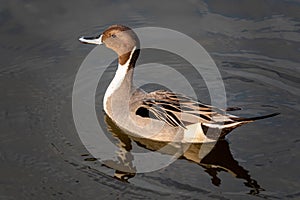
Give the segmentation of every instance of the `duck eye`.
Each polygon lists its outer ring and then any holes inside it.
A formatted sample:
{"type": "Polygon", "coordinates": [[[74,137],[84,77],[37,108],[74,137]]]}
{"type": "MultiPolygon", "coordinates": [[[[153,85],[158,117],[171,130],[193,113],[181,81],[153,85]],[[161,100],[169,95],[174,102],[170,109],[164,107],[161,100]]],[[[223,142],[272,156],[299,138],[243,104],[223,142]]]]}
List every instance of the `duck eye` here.
{"type": "Polygon", "coordinates": [[[114,34],[111,35],[112,38],[116,38],[116,35],[114,34]]]}

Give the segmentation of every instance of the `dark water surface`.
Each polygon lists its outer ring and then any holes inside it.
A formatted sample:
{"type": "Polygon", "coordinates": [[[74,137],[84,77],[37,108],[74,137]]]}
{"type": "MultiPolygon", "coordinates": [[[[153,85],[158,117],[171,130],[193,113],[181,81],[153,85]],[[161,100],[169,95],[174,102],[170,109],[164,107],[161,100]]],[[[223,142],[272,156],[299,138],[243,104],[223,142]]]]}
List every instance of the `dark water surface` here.
{"type": "MultiPolygon", "coordinates": [[[[0,44],[1,66],[0,71],[1,107],[0,162],[0,199],[125,199],[229,199],[300,199],[300,137],[299,133],[300,103],[300,3],[296,0],[281,1],[273,0],[246,0],[240,1],[226,0],[198,1],[80,1],[11,1],[1,1],[0,12],[0,44]],[[192,145],[183,157],[167,167],[154,172],[138,174],[125,174],[129,180],[125,181],[119,180],[113,176],[125,177],[122,173],[109,168],[94,159],[81,143],[74,125],[72,113],[72,90],[76,74],[82,62],[93,47],[78,43],[78,36],[95,34],[116,23],[135,27],[155,26],[173,29],[188,35],[203,45],[213,58],[221,73],[225,83],[228,105],[244,107],[240,114],[252,115],[280,112],[278,116],[246,125],[235,130],[228,136],[226,141],[219,142],[211,153],[201,160],[198,155],[199,145],[192,145]]],[[[146,151],[156,149],[152,144],[132,141],[117,131],[112,139],[126,149],[128,145],[137,151],[146,151]]],[[[155,56],[154,62],[144,53],[149,62],[163,63],[169,65],[182,66],[171,57],[166,61],[165,57],[155,56]]],[[[203,91],[199,98],[208,104],[210,100],[205,85],[195,84],[199,91],[203,91]]],[[[106,81],[99,83],[99,96],[102,96],[111,77],[107,77],[106,81]]],[[[105,119],[112,132],[116,128],[107,121],[99,108],[99,122],[103,124],[105,119]]],[[[154,76],[165,72],[161,69],[145,76],[154,76]]],[[[200,83],[191,72],[189,82],[200,83]]],[[[113,75],[113,68],[109,73],[113,75]]],[[[165,76],[172,81],[172,77],[165,76]]]]}

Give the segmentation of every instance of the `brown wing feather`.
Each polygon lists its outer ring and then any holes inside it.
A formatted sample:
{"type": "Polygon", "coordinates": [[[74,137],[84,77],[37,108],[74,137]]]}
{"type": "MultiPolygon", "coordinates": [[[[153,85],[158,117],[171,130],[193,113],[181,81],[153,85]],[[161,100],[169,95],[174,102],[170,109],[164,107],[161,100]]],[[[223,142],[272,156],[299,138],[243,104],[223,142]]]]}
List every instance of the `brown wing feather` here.
{"type": "Polygon", "coordinates": [[[171,126],[179,126],[186,129],[185,125],[191,123],[196,122],[201,122],[210,123],[214,121],[212,117],[219,115],[224,115],[225,111],[222,110],[209,105],[206,105],[181,94],[174,93],[169,91],[161,90],[149,93],[144,97],[141,108],[145,109],[146,108],[149,112],[153,114],[156,118],[165,122],[171,126]],[[185,116],[183,120],[182,118],[183,114],[185,116]],[[191,120],[185,120],[189,118],[191,120]]]}
{"type": "MultiPolygon", "coordinates": [[[[250,118],[243,118],[227,114],[225,110],[219,109],[215,107],[201,103],[181,94],[174,93],[169,91],[162,90],[158,90],[144,95],[141,103],[140,103],[136,113],[143,117],[151,117],[150,114],[151,113],[153,117],[164,122],[173,127],[180,127],[185,129],[188,124],[196,123],[200,122],[203,130],[206,135],[207,130],[210,129],[212,134],[216,133],[216,137],[225,137],[229,132],[237,127],[255,120],[274,116],[279,113],[275,113],[270,115],[250,118]],[[138,112],[142,110],[144,112],[138,112]],[[144,114],[146,110],[147,114],[144,114]]],[[[240,108],[233,107],[227,110],[239,110],[240,108]]]]}

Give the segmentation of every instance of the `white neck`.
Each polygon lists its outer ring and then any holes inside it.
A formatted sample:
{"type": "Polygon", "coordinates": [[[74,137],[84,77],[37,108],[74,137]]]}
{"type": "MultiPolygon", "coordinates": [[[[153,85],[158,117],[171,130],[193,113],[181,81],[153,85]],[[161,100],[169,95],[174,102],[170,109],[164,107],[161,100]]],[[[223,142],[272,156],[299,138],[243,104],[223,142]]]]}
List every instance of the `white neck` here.
{"type": "Polygon", "coordinates": [[[125,64],[121,65],[119,62],[117,70],[113,79],[107,89],[104,96],[103,103],[103,107],[106,113],[108,113],[107,110],[107,102],[109,97],[120,87],[126,76],[130,66],[130,62],[133,54],[136,48],[135,46],[131,52],[129,59],[127,60],[125,64]]]}

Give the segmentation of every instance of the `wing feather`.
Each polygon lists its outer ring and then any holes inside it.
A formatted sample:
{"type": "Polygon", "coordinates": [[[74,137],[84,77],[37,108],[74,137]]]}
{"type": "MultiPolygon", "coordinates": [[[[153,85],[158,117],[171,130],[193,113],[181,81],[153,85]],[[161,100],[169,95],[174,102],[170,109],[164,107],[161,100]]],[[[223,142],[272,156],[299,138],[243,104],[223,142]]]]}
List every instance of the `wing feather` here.
{"type": "Polygon", "coordinates": [[[187,121],[185,121],[179,117],[183,114],[187,115],[191,118],[197,119],[197,121],[209,123],[213,121],[213,117],[217,115],[223,114],[226,112],[222,110],[209,105],[206,105],[181,94],[174,93],[169,91],[160,90],[153,92],[149,93],[143,98],[141,107],[148,110],[149,112],[153,114],[156,119],[161,120],[165,122],[171,126],[175,127],[180,126],[178,127],[186,128],[187,121]]]}
{"type": "Polygon", "coordinates": [[[249,118],[243,118],[232,115],[226,113],[227,110],[233,111],[241,108],[235,107],[229,108],[225,110],[217,108],[213,106],[201,103],[181,94],[175,93],[169,91],[163,90],[158,90],[144,95],[141,101],[138,105],[136,110],[136,114],[144,117],[153,117],[166,123],[172,127],[180,127],[186,129],[187,125],[200,122],[202,127],[203,131],[210,129],[215,130],[215,132],[219,132],[221,129],[221,135],[217,135],[217,137],[223,137],[235,128],[243,124],[256,120],[274,116],[279,113],[276,113],[269,115],[259,117],[249,118]],[[148,112],[145,115],[145,110],[148,112]],[[150,112],[152,115],[150,116],[150,112]]]}

